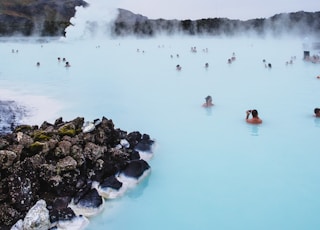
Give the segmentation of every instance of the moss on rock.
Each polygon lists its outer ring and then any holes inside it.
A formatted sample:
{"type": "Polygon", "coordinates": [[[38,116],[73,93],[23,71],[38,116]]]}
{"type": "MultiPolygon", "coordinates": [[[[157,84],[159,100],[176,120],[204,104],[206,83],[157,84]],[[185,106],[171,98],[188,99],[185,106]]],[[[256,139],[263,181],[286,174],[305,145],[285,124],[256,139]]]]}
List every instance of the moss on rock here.
{"type": "Polygon", "coordinates": [[[35,131],[33,135],[34,140],[37,141],[41,141],[39,142],[43,141],[47,141],[50,140],[51,136],[47,133],[42,131],[35,131]]]}
{"type": "Polygon", "coordinates": [[[37,141],[33,143],[32,143],[29,148],[29,151],[34,154],[39,153],[43,148],[44,144],[38,141],[37,141]]]}
{"type": "Polygon", "coordinates": [[[14,131],[15,133],[20,132],[24,132],[32,130],[32,126],[28,125],[20,125],[16,127],[14,131]]]}
{"type": "Polygon", "coordinates": [[[72,137],[76,135],[76,130],[74,126],[75,125],[69,124],[67,124],[63,126],[58,129],[58,134],[61,136],[70,136],[72,137]]]}

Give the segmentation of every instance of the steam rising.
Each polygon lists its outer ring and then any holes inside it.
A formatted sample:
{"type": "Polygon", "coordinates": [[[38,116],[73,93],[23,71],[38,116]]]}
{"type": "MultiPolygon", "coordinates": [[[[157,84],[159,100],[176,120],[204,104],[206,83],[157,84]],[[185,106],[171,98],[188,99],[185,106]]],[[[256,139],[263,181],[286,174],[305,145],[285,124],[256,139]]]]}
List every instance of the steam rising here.
{"type": "Polygon", "coordinates": [[[76,40],[81,39],[79,40],[98,38],[102,38],[108,36],[110,33],[110,26],[116,17],[118,13],[117,9],[114,6],[113,1],[100,1],[88,0],[89,7],[81,7],[83,6],[76,7],[76,12],[75,16],[70,21],[72,25],[66,28],[65,33],[66,31],[66,39],[76,40]]]}
{"type": "Polygon", "coordinates": [[[161,19],[153,20],[141,15],[122,9],[117,9],[115,0],[110,1],[96,0],[90,0],[87,7],[80,6],[76,8],[76,14],[70,21],[72,25],[65,29],[66,38],[72,40],[101,39],[112,36],[155,37],[161,35],[224,36],[250,36],[269,37],[296,36],[305,37],[306,35],[313,36],[319,34],[318,30],[319,24],[317,19],[320,18],[320,14],[313,14],[305,12],[299,12],[287,14],[279,14],[267,19],[263,18],[244,21],[238,20],[232,20],[225,18],[212,18],[196,20],[169,20],[161,19]]]}

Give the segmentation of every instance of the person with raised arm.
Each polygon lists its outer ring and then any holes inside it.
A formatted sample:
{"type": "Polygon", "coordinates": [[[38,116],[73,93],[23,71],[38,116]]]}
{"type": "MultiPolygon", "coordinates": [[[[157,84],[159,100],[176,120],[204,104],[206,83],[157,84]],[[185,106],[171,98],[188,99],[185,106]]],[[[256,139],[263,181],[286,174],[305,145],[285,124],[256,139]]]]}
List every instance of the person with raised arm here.
{"type": "Polygon", "coordinates": [[[255,110],[247,110],[246,113],[246,122],[252,124],[261,124],[262,122],[263,121],[259,118],[258,113],[258,111],[254,109],[255,110]],[[249,119],[250,114],[252,114],[252,118],[249,119]]]}

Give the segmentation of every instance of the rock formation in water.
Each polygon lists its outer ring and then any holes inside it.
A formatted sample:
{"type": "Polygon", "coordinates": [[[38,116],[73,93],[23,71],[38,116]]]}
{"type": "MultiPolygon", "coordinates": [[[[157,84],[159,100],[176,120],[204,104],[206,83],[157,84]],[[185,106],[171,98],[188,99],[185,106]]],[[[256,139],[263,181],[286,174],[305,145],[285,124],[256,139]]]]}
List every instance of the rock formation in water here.
{"type": "MultiPolygon", "coordinates": [[[[116,36],[145,36],[149,37],[161,34],[171,35],[175,34],[194,35],[208,35],[212,36],[225,35],[229,36],[240,35],[251,33],[262,36],[269,35],[277,36],[284,35],[295,35],[304,36],[319,35],[320,31],[320,12],[298,12],[277,14],[269,18],[260,18],[242,21],[243,20],[231,20],[227,18],[220,18],[214,17],[205,19],[193,20],[180,20],[150,19],[144,16],[122,9],[118,9],[119,13],[111,25],[112,28],[111,35],[116,36]]],[[[71,25],[70,20],[75,14],[75,6],[89,6],[84,0],[22,0],[18,1],[6,0],[1,0],[0,23],[0,36],[4,36],[20,34],[27,36],[35,35],[42,36],[64,36],[66,27],[71,25]]]]}
{"type": "MultiPolygon", "coordinates": [[[[101,208],[104,201],[92,183],[106,184],[105,180],[116,175],[124,173],[130,177],[138,177],[151,166],[138,156],[140,149],[145,152],[150,150],[154,142],[147,134],[143,135],[137,131],[129,133],[115,128],[112,121],[104,117],[88,124],[84,122],[84,118],[79,117],[71,121],[66,122],[61,118],[57,119],[53,125],[45,121],[40,127],[36,126],[22,125],[15,127],[12,133],[0,135],[0,229],[9,229],[17,222],[16,226],[28,226],[37,221],[31,218],[35,214],[26,214],[30,212],[41,212],[41,219],[50,219],[50,225],[59,221],[73,219],[76,215],[69,205],[71,203],[81,208],[101,208]],[[92,129],[87,129],[88,125],[92,129]]],[[[40,221],[45,227],[49,224],[45,221],[40,221]]]]}

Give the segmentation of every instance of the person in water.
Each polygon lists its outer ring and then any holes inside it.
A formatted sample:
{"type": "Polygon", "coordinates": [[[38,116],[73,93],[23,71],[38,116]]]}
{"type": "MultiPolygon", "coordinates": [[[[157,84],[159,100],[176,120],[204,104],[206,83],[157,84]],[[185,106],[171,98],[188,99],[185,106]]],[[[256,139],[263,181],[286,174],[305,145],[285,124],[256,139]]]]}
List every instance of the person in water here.
{"type": "Polygon", "coordinates": [[[202,105],[202,106],[206,108],[210,107],[214,105],[212,102],[212,98],[209,94],[205,99],[206,102],[202,105]]]}
{"type": "Polygon", "coordinates": [[[261,124],[262,122],[263,121],[259,118],[258,113],[258,111],[256,110],[247,110],[246,113],[246,122],[252,124],[261,124]],[[252,118],[250,120],[249,118],[250,114],[252,114],[252,118]]]}
{"type": "Polygon", "coordinates": [[[314,111],[315,117],[320,117],[320,108],[315,108],[314,111]]]}

